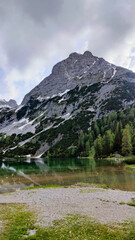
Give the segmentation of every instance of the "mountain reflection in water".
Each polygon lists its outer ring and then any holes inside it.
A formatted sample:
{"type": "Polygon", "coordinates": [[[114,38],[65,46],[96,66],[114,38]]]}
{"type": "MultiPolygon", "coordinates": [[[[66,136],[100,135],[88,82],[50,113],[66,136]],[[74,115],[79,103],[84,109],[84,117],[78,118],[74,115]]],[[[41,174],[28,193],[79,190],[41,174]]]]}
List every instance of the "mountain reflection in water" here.
{"type": "Polygon", "coordinates": [[[114,161],[87,159],[80,158],[78,159],[29,159],[22,158],[24,159],[1,159],[0,164],[0,193],[10,192],[26,188],[32,186],[38,186],[55,184],[64,185],[71,185],[80,182],[92,183],[105,184],[114,189],[119,189],[124,190],[135,191],[135,171],[129,169],[125,169],[125,167],[114,161]]]}

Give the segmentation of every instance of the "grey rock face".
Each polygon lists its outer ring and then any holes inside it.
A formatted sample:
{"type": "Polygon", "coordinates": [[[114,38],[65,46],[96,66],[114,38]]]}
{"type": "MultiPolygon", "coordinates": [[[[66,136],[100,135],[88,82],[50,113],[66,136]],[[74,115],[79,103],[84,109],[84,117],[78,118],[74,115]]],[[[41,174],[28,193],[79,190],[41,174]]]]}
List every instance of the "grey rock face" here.
{"type": "Polygon", "coordinates": [[[117,77],[120,77],[127,73],[131,73],[132,75],[132,72],[126,69],[120,67],[116,67],[115,65],[109,63],[102,58],[100,58],[93,56],[91,52],[87,51],[83,54],[74,53],[70,54],[68,58],[58,63],[53,67],[51,75],[46,78],[37,86],[25,96],[22,102],[23,105],[27,103],[29,100],[31,96],[38,98],[39,96],[44,98],[48,98],[54,96],[52,95],[57,95],[63,92],[67,89],[72,89],[76,87],[77,85],[82,86],[89,85],[94,83],[101,82],[107,83],[111,80],[117,77]]]}
{"type": "Polygon", "coordinates": [[[58,95],[58,94],[63,92],[67,89],[72,89],[76,87],[77,85],[81,86],[93,84],[94,83],[103,81],[106,82],[115,76],[129,72],[129,70],[116,67],[112,64],[110,64],[104,60],[104,59],[93,56],[91,52],[86,51],[82,56],[82,54],[74,53],[70,54],[68,58],[58,63],[53,67],[51,75],[46,78],[37,86],[30,92],[25,96],[22,102],[23,105],[27,103],[32,95],[36,98],[40,97],[39,96],[44,98],[51,97],[54,95],[58,95]]]}
{"type": "Polygon", "coordinates": [[[8,101],[7,101],[3,99],[1,100],[0,101],[0,108],[17,108],[18,105],[17,104],[15,100],[11,99],[8,101]]]}
{"type": "Polygon", "coordinates": [[[32,116],[32,119],[36,117],[46,111],[46,114],[50,117],[53,115],[60,115],[69,113],[78,112],[80,107],[81,103],[92,100],[92,97],[94,97],[94,107],[100,108],[104,101],[110,98],[112,91],[114,95],[114,90],[124,84],[125,81],[129,83],[135,83],[135,74],[131,71],[127,69],[119,67],[109,63],[102,58],[94,57],[91,52],[87,51],[83,53],[85,54],[71,53],[68,58],[58,63],[53,67],[51,75],[46,78],[37,86],[25,96],[22,102],[23,108],[17,113],[17,117],[19,120],[23,117],[27,117],[32,116]],[[81,88],[86,87],[88,88],[94,84],[100,85],[100,90],[96,89],[95,95],[87,96],[91,93],[81,96],[81,88]],[[78,87],[80,89],[74,92],[78,95],[77,101],[72,102],[70,95],[75,93],[72,91],[78,87]]]}
{"type": "Polygon", "coordinates": [[[11,99],[12,100],[7,101],[3,99],[1,100],[0,101],[0,129],[1,129],[12,123],[15,119],[16,118],[15,113],[15,111],[18,105],[17,105],[16,101],[11,99]]]}
{"type": "Polygon", "coordinates": [[[17,102],[15,100],[11,99],[8,101],[8,105],[12,108],[17,108],[18,106],[17,102]]]}

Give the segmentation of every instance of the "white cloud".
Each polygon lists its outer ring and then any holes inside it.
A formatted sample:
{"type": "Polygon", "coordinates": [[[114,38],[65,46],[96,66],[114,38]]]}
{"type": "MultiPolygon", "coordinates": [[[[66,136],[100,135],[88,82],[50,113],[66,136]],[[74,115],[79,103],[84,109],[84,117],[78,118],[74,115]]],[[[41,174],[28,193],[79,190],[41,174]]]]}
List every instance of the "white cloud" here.
{"type": "Polygon", "coordinates": [[[10,98],[14,98],[20,101],[26,93],[32,89],[37,84],[46,76],[51,72],[51,69],[55,63],[67,57],[70,53],[75,51],[82,52],[88,49],[90,51],[97,56],[103,57],[114,64],[129,68],[135,71],[135,55],[133,52],[135,45],[135,0],[95,0],[56,0],[28,0],[5,0],[0,2],[0,26],[1,30],[0,35],[0,67],[5,73],[5,77],[1,81],[0,97],[8,99],[10,98]]]}

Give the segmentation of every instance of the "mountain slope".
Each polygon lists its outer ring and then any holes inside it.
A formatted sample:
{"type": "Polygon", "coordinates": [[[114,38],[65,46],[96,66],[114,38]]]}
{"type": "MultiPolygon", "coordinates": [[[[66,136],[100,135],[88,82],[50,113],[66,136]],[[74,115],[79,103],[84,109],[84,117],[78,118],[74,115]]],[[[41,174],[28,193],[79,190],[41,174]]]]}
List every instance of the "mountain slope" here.
{"type": "Polygon", "coordinates": [[[42,154],[50,149],[59,142],[61,147],[63,140],[67,148],[69,148],[76,145],[78,137],[81,131],[86,132],[91,126],[92,122],[113,110],[119,111],[122,108],[124,108],[129,105],[133,105],[135,101],[135,73],[127,69],[121,68],[109,63],[103,59],[94,56],[88,51],[83,54],[73,53],[66,59],[58,63],[53,67],[51,75],[45,79],[37,86],[25,96],[20,107],[14,111],[14,117],[10,124],[5,124],[4,120],[1,124],[1,128],[0,132],[12,136],[14,134],[18,134],[18,141],[17,141],[0,149],[6,153],[29,154],[37,156],[42,154]],[[14,147],[18,144],[17,148],[14,147]]]}
{"type": "Polygon", "coordinates": [[[8,125],[14,121],[15,117],[15,111],[18,106],[15,100],[11,99],[8,101],[7,101],[3,99],[1,100],[0,101],[0,128],[2,128],[8,125]]]}
{"type": "Polygon", "coordinates": [[[36,98],[51,98],[55,95],[63,94],[65,91],[73,89],[78,85],[81,87],[95,83],[101,82],[101,81],[106,83],[111,80],[115,77],[119,77],[127,72],[129,72],[130,71],[119,67],[117,67],[107,62],[102,58],[100,58],[93,56],[90,52],[86,51],[83,55],[76,53],[71,53],[67,59],[60,62],[55,65],[52,70],[52,74],[48,77],[46,78],[36,87],[29,93],[24,97],[22,104],[26,104],[29,100],[31,96],[35,97],[36,98]]]}

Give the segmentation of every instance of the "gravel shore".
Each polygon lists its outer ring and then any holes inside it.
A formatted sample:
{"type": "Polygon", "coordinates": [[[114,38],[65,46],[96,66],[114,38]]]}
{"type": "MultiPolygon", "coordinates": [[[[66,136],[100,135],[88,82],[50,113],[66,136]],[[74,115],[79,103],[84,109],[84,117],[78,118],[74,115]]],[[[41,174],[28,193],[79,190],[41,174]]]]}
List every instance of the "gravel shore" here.
{"type": "Polygon", "coordinates": [[[63,218],[67,214],[77,214],[86,215],[93,218],[98,221],[102,223],[116,223],[125,221],[130,220],[135,220],[135,207],[127,205],[126,203],[131,202],[133,197],[135,199],[135,192],[131,192],[116,190],[98,188],[73,186],[74,187],[63,188],[65,187],[55,188],[50,188],[42,189],[44,188],[29,190],[24,190],[4,195],[0,195],[0,204],[5,203],[3,204],[10,203],[24,203],[28,205],[28,209],[36,213],[37,219],[37,224],[44,225],[48,225],[52,224],[53,220],[63,218]],[[120,202],[124,202],[125,204],[120,204],[120,202]]]}

